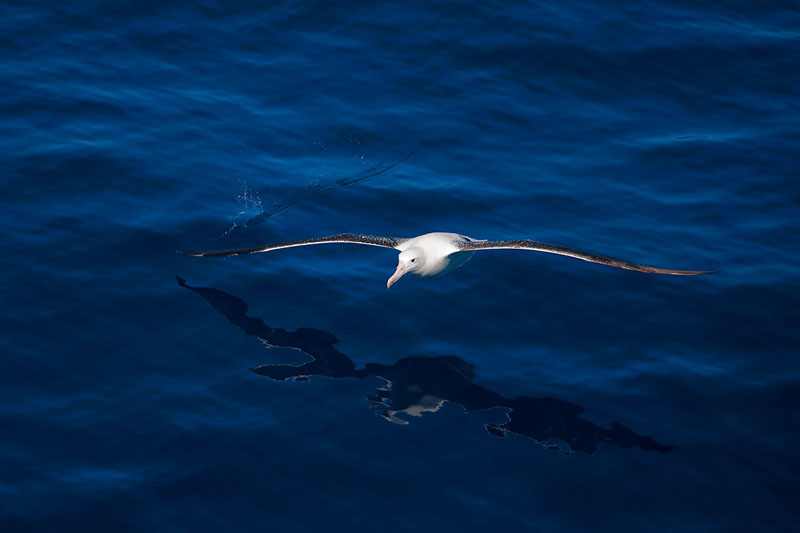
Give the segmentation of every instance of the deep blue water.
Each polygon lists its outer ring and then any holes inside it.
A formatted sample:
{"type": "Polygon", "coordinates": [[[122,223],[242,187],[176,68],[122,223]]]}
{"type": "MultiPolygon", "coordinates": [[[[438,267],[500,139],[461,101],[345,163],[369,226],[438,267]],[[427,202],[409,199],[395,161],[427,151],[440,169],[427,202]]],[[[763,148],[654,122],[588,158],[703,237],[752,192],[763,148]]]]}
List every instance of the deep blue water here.
{"type": "Polygon", "coordinates": [[[795,2],[472,3],[210,3],[6,2],[0,5],[0,236],[0,347],[0,530],[11,531],[94,530],[101,531],[458,531],[497,529],[516,531],[790,531],[800,518],[800,149],[800,10],[795,2]],[[482,252],[449,276],[436,280],[405,278],[386,291],[397,254],[380,248],[330,245],[227,258],[184,258],[179,250],[239,247],[345,232],[408,237],[431,231],[454,231],[481,239],[531,238],[658,266],[722,271],[701,278],[647,275],[530,251],[482,252]]]}

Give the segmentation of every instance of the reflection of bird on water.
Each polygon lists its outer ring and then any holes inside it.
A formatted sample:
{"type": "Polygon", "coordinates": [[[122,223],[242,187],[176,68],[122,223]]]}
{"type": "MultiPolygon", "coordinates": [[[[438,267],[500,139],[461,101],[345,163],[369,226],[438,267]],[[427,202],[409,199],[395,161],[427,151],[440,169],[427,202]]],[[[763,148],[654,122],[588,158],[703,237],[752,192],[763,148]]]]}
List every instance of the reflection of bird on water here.
{"type": "Polygon", "coordinates": [[[574,451],[593,453],[601,441],[625,448],[632,447],[663,452],[673,449],[646,436],[642,436],[615,422],[608,430],[579,417],[584,408],[566,401],[547,397],[537,398],[526,396],[508,398],[474,383],[474,367],[462,359],[454,356],[430,357],[421,356],[404,358],[391,365],[371,363],[358,370],[350,359],[334,347],[339,339],[325,331],[302,327],[293,332],[268,326],[260,318],[247,316],[248,306],[243,300],[217,289],[191,286],[178,277],[179,285],[199,294],[247,334],[255,336],[274,346],[297,348],[313,359],[301,365],[263,365],[253,370],[258,374],[277,380],[305,380],[308,376],[345,377],[363,378],[376,375],[388,383],[367,398],[382,410],[383,417],[393,422],[408,423],[400,415],[420,416],[424,413],[436,411],[445,400],[462,405],[466,410],[479,410],[499,407],[508,409],[506,422],[502,424],[486,424],[487,431],[494,436],[503,437],[510,432],[530,437],[550,449],[559,449],[567,453],[574,451]]]}
{"type": "Polygon", "coordinates": [[[484,250],[513,249],[536,251],[562,255],[619,268],[649,273],[677,275],[694,275],[711,273],[714,271],[694,271],[667,269],[636,264],[574,249],[525,239],[519,240],[488,241],[475,239],[454,233],[437,232],[406,239],[348,234],[342,234],[250,248],[185,253],[189,256],[229,256],[264,252],[293,247],[334,243],[348,243],[391,248],[400,251],[396,272],[387,280],[387,288],[407,273],[425,277],[444,275],[468,261],[475,251],[484,250]]]}

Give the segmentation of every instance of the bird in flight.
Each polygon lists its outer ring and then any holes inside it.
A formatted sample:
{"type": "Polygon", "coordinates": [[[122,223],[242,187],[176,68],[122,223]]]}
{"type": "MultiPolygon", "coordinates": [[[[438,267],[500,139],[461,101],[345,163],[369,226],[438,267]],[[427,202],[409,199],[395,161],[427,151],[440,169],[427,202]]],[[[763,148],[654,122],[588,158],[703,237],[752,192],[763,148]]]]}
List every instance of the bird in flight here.
{"type": "Polygon", "coordinates": [[[479,240],[455,233],[435,232],[411,238],[397,238],[344,233],[331,236],[299,240],[250,248],[196,252],[188,252],[183,255],[198,257],[213,257],[230,256],[265,252],[295,247],[322,244],[343,243],[367,245],[394,249],[400,252],[396,270],[386,283],[388,289],[406,273],[424,277],[445,275],[469,260],[475,251],[512,249],[536,251],[562,255],[614,267],[648,273],[675,275],[696,275],[714,273],[715,271],[701,270],[695,271],[668,269],[636,264],[574,249],[526,239],[493,241],[479,240]]]}

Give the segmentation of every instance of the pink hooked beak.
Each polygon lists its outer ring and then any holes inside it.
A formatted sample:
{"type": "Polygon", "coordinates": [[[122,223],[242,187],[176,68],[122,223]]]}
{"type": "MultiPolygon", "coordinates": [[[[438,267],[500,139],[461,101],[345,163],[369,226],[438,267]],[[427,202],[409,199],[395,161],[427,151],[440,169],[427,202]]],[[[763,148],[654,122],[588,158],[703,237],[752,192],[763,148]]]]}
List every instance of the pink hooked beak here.
{"type": "Polygon", "coordinates": [[[393,275],[388,279],[387,284],[387,290],[398,280],[406,273],[406,266],[401,263],[399,263],[393,275]]]}

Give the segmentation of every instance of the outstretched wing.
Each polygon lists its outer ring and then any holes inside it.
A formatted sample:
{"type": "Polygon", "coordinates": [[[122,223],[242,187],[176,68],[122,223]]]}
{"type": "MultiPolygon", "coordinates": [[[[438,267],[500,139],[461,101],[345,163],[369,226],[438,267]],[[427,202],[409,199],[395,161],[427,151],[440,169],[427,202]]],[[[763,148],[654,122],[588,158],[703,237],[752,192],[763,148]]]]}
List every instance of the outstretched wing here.
{"type": "Polygon", "coordinates": [[[590,262],[598,263],[613,267],[649,273],[676,275],[694,275],[715,273],[716,271],[701,270],[695,271],[668,269],[632,263],[574,249],[526,239],[520,240],[488,241],[466,242],[459,245],[463,251],[470,251],[500,249],[517,249],[537,251],[567,256],[590,262]]]}
{"type": "Polygon", "coordinates": [[[300,240],[262,246],[251,248],[224,250],[215,250],[199,252],[187,252],[183,254],[187,256],[200,257],[208,256],[211,257],[230,256],[264,252],[287,248],[320,244],[339,243],[344,243],[357,244],[390,248],[394,249],[402,242],[407,239],[402,239],[387,237],[360,235],[345,233],[331,236],[300,240]]]}

